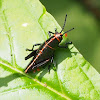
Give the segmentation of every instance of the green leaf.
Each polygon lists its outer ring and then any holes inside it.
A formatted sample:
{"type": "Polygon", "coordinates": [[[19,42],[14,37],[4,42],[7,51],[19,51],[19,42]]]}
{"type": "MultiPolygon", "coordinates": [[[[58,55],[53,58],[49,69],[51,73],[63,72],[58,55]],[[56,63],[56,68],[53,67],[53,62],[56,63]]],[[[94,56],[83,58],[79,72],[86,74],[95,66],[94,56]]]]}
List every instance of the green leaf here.
{"type": "MultiPolygon", "coordinates": [[[[50,74],[48,73],[47,66],[39,72],[27,74],[24,73],[24,70],[29,62],[30,62],[30,59],[26,61],[23,59],[31,52],[26,52],[25,49],[28,48],[32,48],[32,45],[36,43],[41,43],[47,39],[48,38],[48,31],[53,31],[54,33],[54,28],[57,28],[60,32],[61,28],[52,16],[48,13],[43,5],[37,0],[0,0],[0,100],[8,100],[6,99],[13,100],[44,100],[44,99],[49,100],[65,100],[63,99],[72,100],[99,100],[100,98],[100,75],[83,57],[73,45],[70,45],[68,49],[60,49],[55,52],[55,58],[54,58],[57,64],[57,70],[55,71],[51,67],[50,74]]],[[[65,37],[63,43],[66,41],[65,37]]]]}

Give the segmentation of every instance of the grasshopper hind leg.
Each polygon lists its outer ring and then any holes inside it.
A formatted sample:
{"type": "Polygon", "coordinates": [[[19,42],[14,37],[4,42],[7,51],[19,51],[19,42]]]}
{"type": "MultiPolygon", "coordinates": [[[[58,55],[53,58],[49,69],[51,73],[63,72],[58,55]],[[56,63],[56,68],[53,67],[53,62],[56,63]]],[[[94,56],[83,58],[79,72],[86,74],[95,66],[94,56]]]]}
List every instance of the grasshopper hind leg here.
{"type": "Polygon", "coordinates": [[[32,51],[29,55],[25,57],[25,61],[26,60],[36,55],[37,48],[36,50],[32,50],[34,49],[34,46],[42,45],[39,43],[38,44],[34,44],[32,48],[33,49],[26,49],[26,51],[32,51]]]}
{"type": "Polygon", "coordinates": [[[29,55],[25,57],[25,61],[26,60],[36,55],[36,51],[38,50],[33,50],[35,51],[32,51],[29,55]]]}

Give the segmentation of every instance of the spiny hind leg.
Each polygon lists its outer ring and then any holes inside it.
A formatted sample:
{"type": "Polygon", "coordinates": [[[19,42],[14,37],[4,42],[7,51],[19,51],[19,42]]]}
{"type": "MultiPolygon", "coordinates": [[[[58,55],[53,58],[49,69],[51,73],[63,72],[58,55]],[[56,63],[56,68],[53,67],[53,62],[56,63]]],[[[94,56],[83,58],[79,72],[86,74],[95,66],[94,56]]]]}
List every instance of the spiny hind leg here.
{"type": "Polygon", "coordinates": [[[50,59],[47,59],[37,64],[32,67],[32,70],[37,69],[38,72],[40,70],[39,67],[42,66],[50,61],[50,59]]]}

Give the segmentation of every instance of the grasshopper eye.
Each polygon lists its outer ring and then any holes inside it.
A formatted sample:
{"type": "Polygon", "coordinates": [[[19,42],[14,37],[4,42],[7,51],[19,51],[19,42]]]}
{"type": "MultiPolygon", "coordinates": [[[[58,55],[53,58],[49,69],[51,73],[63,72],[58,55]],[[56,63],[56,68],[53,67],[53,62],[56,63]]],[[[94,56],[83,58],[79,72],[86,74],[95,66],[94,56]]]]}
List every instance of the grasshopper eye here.
{"type": "Polygon", "coordinates": [[[65,33],[65,37],[67,37],[67,33],[65,33]]]}

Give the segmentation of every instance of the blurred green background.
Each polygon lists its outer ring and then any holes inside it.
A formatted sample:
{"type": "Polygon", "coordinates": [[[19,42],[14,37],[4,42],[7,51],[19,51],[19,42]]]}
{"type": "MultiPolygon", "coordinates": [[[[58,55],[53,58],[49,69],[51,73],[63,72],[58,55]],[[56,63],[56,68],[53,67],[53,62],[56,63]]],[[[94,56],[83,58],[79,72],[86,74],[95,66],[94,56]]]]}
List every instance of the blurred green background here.
{"type": "Polygon", "coordinates": [[[64,31],[66,31],[74,27],[75,29],[68,34],[68,37],[70,41],[72,41],[76,48],[77,48],[87,61],[91,63],[100,74],[100,0],[40,0],[42,3],[46,8],[48,12],[52,14],[62,28],[64,21],[64,19],[67,12],[68,17],[67,18],[67,22],[64,31]]]}

